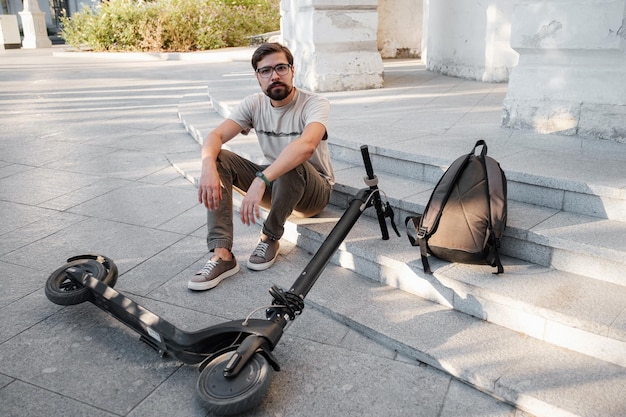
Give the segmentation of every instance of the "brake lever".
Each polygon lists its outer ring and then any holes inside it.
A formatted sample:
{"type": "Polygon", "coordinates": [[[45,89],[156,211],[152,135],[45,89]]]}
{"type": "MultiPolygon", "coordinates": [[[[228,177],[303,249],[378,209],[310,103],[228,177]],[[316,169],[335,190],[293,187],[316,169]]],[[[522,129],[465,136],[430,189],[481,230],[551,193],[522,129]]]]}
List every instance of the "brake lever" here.
{"type": "Polygon", "coordinates": [[[385,204],[384,216],[389,218],[390,220],[391,225],[397,236],[400,237],[401,235],[395,223],[394,218],[394,213],[392,208],[388,201],[385,204]]]}

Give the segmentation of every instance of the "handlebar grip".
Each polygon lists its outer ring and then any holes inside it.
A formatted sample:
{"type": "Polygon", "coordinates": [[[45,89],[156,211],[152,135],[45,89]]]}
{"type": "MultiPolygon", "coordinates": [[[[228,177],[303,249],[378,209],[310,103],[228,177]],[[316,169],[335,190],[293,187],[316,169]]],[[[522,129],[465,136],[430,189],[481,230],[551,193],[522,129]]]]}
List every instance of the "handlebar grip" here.
{"type": "Polygon", "coordinates": [[[360,148],[366,172],[368,179],[374,179],[375,177],[373,171],[373,169],[367,145],[362,145],[360,148]]]}
{"type": "MultiPolygon", "coordinates": [[[[376,212],[383,240],[388,240],[389,236],[385,218],[384,208],[383,205],[377,185],[370,186],[370,188],[374,193],[372,196],[373,202],[376,212]]],[[[372,180],[376,178],[373,172],[373,168],[370,157],[367,145],[362,145],[360,148],[366,172],[368,179],[372,180]]]]}

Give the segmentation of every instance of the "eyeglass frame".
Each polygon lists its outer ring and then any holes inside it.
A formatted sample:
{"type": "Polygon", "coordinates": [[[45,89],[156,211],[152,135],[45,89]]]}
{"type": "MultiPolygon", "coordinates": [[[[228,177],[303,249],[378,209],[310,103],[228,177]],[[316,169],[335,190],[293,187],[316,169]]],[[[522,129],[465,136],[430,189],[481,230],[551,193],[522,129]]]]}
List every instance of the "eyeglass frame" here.
{"type": "Polygon", "coordinates": [[[282,76],[287,75],[290,69],[294,66],[291,64],[280,63],[272,67],[270,66],[262,67],[255,70],[255,71],[260,77],[265,79],[270,78],[273,72],[276,72],[277,75],[282,76]],[[283,75],[276,68],[280,66],[286,66],[287,68],[283,75]],[[262,70],[270,70],[270,72],[266,75],[268,76],[263,76],[261,73],[262,70]]]}

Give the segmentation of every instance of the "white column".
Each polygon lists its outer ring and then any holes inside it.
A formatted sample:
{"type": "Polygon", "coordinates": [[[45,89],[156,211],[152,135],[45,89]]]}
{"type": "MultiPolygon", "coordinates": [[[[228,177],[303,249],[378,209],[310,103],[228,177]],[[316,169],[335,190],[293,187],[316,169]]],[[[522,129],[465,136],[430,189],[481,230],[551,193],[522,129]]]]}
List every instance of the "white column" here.
{"type": "Polygon", "coordinates": [[[308,90],[322,92],[353,90],[379,88],[383,86],[383,68],[382,59],[377,48],[377,27],[378,21],[377,0],[282,0],[281,6],[282,14],[281,27],[283,40],[293,53],[296,70],[295,84],[308,90]]]}
{"type": "Polygon", "coordinates": [[[519,0],[513,12],[511,44],[520,55],[519,63],[512,73],[504,105],[503,126],[535,130],[539,132],[589,136],[626,142],[626,0],[519,0]]]}
{"type": "Polygon", "coordinates": [[[429,70],[451,76],[487,82],[507,82],[510,72],[517,62],[517,53],[509,46],[510,30],[510,20],[514,3],[510,0],[463,1],[456,0],[424,0],[424,35],[422,58],[429,70]]]}
{"type": "Polygon", "coordinates": [[[24,0],[24,7],[23,11],[18,13],[21,17],[24,36],[22,43],[22,47],[26,49],[43,48],[51,47],[52,45],[47,33],[47,29],[45,19],[45,14],[39,8],[37,0],[24,0]]]}
{"type": "Polygon", "coordinates": [[[21,40],[17,18],[17,16],[11,15],[0,15],[0,50],[7,49],[17,49],[21,47],[21,40]]]}
{"type": "Polygon", "coordinates": [[[422,27],[423,17],[423,5],[422,0],[378,0],[378,32],[377,39],[378,49],[383,58],[421,58],[422,27]]]}

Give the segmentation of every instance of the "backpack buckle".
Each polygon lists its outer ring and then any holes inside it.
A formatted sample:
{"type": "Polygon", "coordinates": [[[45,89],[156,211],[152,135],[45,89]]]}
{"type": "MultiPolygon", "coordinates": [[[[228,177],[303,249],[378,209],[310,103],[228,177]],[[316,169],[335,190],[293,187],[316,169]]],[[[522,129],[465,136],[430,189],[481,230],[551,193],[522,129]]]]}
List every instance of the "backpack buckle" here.
{"type": "Polygon", "coordinates": [[[423,227],[419,227],[417,232],[416,237],[419,239],[424,239],[427,233],[427,229],[423,227]]]}

